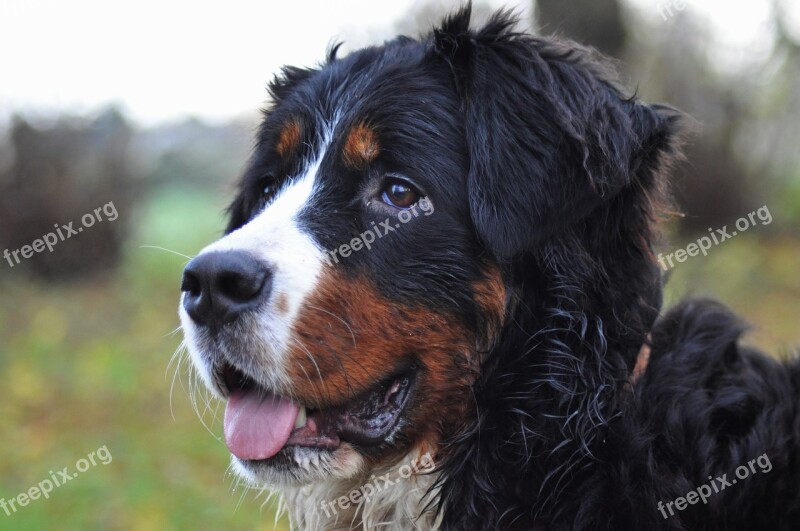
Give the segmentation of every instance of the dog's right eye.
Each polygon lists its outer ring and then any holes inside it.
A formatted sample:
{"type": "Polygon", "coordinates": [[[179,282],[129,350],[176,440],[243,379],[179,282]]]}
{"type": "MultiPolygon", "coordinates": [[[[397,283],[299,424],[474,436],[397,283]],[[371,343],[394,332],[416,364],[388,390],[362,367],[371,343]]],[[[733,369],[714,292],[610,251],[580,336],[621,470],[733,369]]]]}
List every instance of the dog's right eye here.
{"type": "Polygon", "coordinates": [[[409,208],[415,204],[420,200],[420,194],[412,187],[403,181],[397,180],[391,180],[384,188],[382,192],[381,199],[384,203],[396,208],[403,209],[409,208]]]}

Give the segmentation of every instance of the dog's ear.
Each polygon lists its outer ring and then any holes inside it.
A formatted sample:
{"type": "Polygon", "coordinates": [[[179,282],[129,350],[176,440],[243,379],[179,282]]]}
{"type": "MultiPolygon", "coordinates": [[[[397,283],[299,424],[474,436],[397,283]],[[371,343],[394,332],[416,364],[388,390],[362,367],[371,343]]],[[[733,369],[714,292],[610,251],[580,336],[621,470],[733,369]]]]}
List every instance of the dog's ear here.
{"type": "Polygon", "coordinates": [[[471,167],[467,182],[472,217],[481,240],[502,261],[531,249],[565,227],[578,221],[638,179],[648,179],[658,163],[660,149],[668,149],[673,128],[667,108],[651,107],[623,96],[591,52],[575,44],[531,37],[514,31],[515,19],[507,12],[496,13],[480,31],[469,30],[470,10],[469,5],[444,21],[433,37],[434,50],[449,63],[463,105],[471,167]]]}

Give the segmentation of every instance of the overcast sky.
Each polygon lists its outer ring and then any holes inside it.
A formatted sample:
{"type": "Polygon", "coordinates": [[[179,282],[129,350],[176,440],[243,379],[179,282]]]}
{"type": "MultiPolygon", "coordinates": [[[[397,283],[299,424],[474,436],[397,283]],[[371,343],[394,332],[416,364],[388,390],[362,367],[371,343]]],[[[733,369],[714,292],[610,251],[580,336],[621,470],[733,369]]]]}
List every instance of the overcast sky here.
{"type": "MultiPolygon", "coordinates": [[[[361,45],[390,34],[395,23],[411,9],[418,0],[318,0],[262,1],[226,0],[213,6],[197,1],[140,0],[122,3],[96,0],[0,0],[0,119],[6,118],[13,108],[42,115],[53,111],[90,112],[111,101],[120,104],[134,119],[145,125],[193,114],[214,121],[258,110],[265,100],[265,84],[281,64],[312,65],[321,59],[331,39],[342,39],[351,45],[361,45]]],[[[728,52],[745,54],[757,52],[758,43],[764,41],[764,26],[768,13],[768,0],[733,2],[726,0],[686,0],[687,5],[704,16],[728,52]]],[[[660,6],[673,3],[656,0],[631,0],[647,17],[660,21],[660,6]]],[[[527,11],[530,2],[490,0],[491,6],[520,5],[527,11]]]]}

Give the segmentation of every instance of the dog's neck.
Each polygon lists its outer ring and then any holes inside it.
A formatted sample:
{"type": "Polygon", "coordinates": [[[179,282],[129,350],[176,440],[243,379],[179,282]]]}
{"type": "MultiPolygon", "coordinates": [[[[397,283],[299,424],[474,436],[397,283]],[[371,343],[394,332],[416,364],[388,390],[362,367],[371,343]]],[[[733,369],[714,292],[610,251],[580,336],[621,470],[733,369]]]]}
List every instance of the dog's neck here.
{"type": "MultiPolygon", "coordinates": [[[[382,469],[374,469],[358,477],[350,479],[334,479],[301,487],[290,487],[281,489],[282,500],[291,522],[291,528],[300,531],[325,531],[359,529],[379,529],[387,531],[405,531],[410,529],[431,530],[440,527],[434,509],[426,506],[431,499],[427,494],[437,477],[432,460],[414,452],[393,466],[382,469]]],[[[429,494],[435,497],[435,491],[429,494]]]]}

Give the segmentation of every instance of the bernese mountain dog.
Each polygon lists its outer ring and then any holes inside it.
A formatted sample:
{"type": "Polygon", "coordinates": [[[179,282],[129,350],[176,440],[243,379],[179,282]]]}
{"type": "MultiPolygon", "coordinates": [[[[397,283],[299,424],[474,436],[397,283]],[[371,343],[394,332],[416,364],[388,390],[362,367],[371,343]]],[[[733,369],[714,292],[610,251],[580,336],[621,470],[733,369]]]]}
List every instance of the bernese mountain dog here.
{"type": "Polygon", "coordinates": [[[180,317],[191,359],[209,389],[227,403],[223,431],[236,473],[255,485],[279,491],[295,529],[382,529],[510,530],[795,529],[800,523],[800,370],[796,361],[781,363],[738,343],[745,326],[719,303],[689,300],[662,314],[662,273],[653,252],[659,242],[656,224],[668,209],[666,175],[678,157],[685,120],[671,107],[645,104],[621,90],[603,59],[577,44],[520,33],[511,14],[500,11],[478,30],[470,27],[470,6],[465,6],[420,40],[404,36],[339,57],[335,46],[318,68],[285,67],[269,86],[272,102],[258,131],[253,154],[233,202],[226,234],[190,261],[183,274],[180,317]]]}

